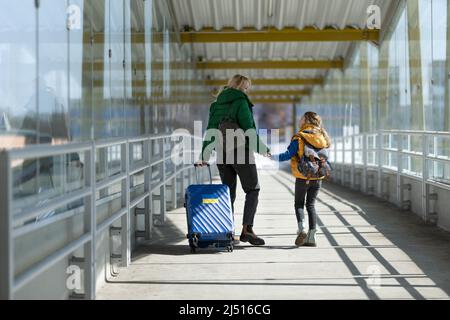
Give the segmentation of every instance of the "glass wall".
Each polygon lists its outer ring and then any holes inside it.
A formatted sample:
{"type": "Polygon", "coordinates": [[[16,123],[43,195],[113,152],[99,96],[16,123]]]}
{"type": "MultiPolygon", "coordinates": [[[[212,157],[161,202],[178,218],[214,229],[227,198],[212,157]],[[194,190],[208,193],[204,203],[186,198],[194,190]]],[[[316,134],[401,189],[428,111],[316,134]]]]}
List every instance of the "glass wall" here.
{"type": "Polygon", "coordinates": [[[360,67],[361,61],[360,56],[358,51],[356,51],[348,68],[344,71],[338,70],[331,70],[323,88],[319,87],[315,87],[311,96],[298,106],[298,114],[300,115],[307,111],[314,111],[320,114],[323,120],[325,126],[330,135],[335,136],[340,136],[352,133],[358,133],[360,130],[360,121],[361,97],[360,93],[361,83],[360,67]]]}
{"type": "MultiPolygon", "coordinates": [[[[171,133],[177,128],[186,128],[192,131],[194,120],[205,121],[210,100],[206,87],[199,81],[189,46],[178,44],[167,1],[161,0],[136,1],[132,0],[24,0],[20,2],[9,0],[0,0],[0,149],[19,148],[31,144],[62,144],[74,141],[86,141],[117,137],[126,137],[157,133],[171,133]]],[[[83,154],[72,154],[65,157],[17,161],[13,164],[14,196],[36,201],[36,197],[42,200],[63,194],[68,188],[79,188],[83,183],[82,172],[83,154]]],[[[99,149],[96,157],[98,173],[98,179],[115,174],[119,171],[120,147],[99,149]]],[[[113,188],[99,192],[101,198],[118,191],[113,188]]],[[[132,154],[142,158],[142,149],[137,148],[132,154]]],[[[14,202],[26,206],[26,202],[14,202]]]]}
{"type": "Polygon", "coordinates": [[[160,0],[137,1],[125,0],[41,0],[37,8],[35,0],[23,0],[20,5],[11,0],[0,0],[0,117],[0,148],[21,147],[26,144],[39,143],[63,143],[111,137],[133,136],[146,133],[167,132],[194,120],[204,120],[204,112],[209,100],[207,94],[199,94],[200,100],[193,102],[192,91],[203,92],[204,88],[193,85],[197,75],[189,47],[176,42],[176,38],[166,1],[160,0]]]}
{"type": "Polygon", "coordinates": [[[20,147],[28,143],[33,143],[37,141],[37,132],[38,106],[37,92],[38,88],[37,81],[37,43],[38,17],[34,5],[34,0],[24,0],[21,6],[17,6],[13,1],[0,0],[0,23],[0,114],[1,146],[5,148],[20,147]]]}
{"type": "MultiPolygon", "coordinates": [[[[363,131],[375,131],[381,129],[409,129],[439,131],[449,131],[449,108],[448,104],[450,87],[448,86],[449,60],[447,41],[449,32],[448,25],[448,0],[404,0],[387,31],[384,41],[378,46],[371,43],[362,43],[356,48],[352,62],[343,73],[342,80],[337,76],[341,71],[329,72],[324,89],[316,89],[313,94],[304,104],[304,109],[312,109],[324,114],[325,118],[329,118],[324,106],[324,101],[331,101],[330,107],[335,109],[339,115],[343,115],[345,128],[356,126],[363,131]],[[355,117],[349,113],[358,112],[360,103],[361,117],[355,117]],[[336,97],[340,96],[343,100],[323,98],[329,96],[336,97]],[[358,87],[357,80],[359,67],[361,79],[358,87]],[[364,87],[370,87],[369,93],[364,87]]],[[[354,131],[346,129],[340,135],[338,130],[343,120],[333,116],[328,124],[334,134],[340,136],[354,131]]]]}
{"type": "MultiPolygon", "coordinates": [[[[316,111],[323,116],[325,126],[333,137],[345,136],[337,140],[335,160],[339,162],[350,163],[351,155],[350,151],[342,152],[342,148],[351,149],[351,139],[344,137],[359,132],[376,132],[380,130],[405,130],[450,131],[450,50],[447,45],[450,34],[448,16],[450,0],[403,0],[394,14],[392,22],[387,28],[383,41],[377,45],[370,43],[361,43],[356,46],[344,71],[330,71],[322,88],[317,88],[300,108],[316,111]]],[[[368,135],[367,144],[368,149],[376,149],[379,141],[382,148],[397,149],[401,142],[403,150],[411,152],[399,158],[396,152],[380,152],[380,162],[383,167],[396,170],[398,163],[402,160],[403,172],[421,177],[424,166],[422,156],[422,137],[418,135],[403,136],[402,141],[394,134],[383,134],[380,142],[375,135],[368,135]]],[[[450,158],[450,139],[442,136],[428,139],[428,154],[444,158],[450,158]]],[[[442,161],[434,160],[427,160],[428,176],[438,181],[448,183],[450,176],[450,167],[442,161]]],[[[378,157],[372,150],[368,155],[368,165],[378,165],[378,157]]],[[[355,150],[362,148],[362,138],[355,137],[355,150]]],[[[361,151],[355,151],[355,163],[362,163],[361,151]]]]}

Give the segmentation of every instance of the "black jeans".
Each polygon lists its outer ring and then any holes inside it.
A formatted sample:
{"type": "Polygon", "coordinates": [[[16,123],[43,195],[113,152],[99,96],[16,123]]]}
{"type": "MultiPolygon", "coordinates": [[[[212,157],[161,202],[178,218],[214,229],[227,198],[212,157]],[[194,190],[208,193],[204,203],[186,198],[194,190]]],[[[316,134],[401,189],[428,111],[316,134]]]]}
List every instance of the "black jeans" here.
{"type": "Polygon", "coordinates": [[[234,204],[236,196],[237,176],[239,176],[242,187],[246,195],[243,218],[243,224],[253,226],[254,217],[257,209],[260,186],[259,185],[256,164],[217,164],[218,167],[222,183],[228,186],[230,190],[230,194],[233,211],[234,214],[234,204]]]}
{"type": "Polygon", "coordinates": [[[295,186],[295,210],[297,222],[301,221],[299,209],[303,210],[305,205],[305,195],[306,197],[306,209],[308,213],[309,223],[309,229],[315,229],[317,222],[317,216],[315,208],[315,201],[321,187],[322,181],[320,180],[310,180],[308,185],[306,182],[307,180],[297,178],[295,186]]]}

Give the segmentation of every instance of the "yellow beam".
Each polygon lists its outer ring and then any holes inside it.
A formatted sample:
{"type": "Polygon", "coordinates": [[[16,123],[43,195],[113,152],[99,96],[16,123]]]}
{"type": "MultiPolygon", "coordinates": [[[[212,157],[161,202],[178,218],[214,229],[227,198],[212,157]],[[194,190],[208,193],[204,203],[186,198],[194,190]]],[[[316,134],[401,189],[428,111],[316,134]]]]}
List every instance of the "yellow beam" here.
{"type": "MultiPolygon", "coordinates": [[[[180,32],[180,39],[182,43],[208,43],[231,42],[312,42],[331,41],[335,42],[350,41],[373,41],[378,42],[380,37],[380,30],[376,29],[355,29],[351,28],[337,29],[317,29],[310,27],[302,30],[292,27],[287,27],[280,30],[268,27],[259,30],[249,27],[237,30],[232,27],[226,27],[220,30],[216,30],[212,27],[206,27],[199,31],[194,31],[180,32]]],[[[92,36],[87,32],[83,42],[103,43],[105,40],[105,33],[95,33],[92,36]]],[[[132,43],[141,44],[145,44],[145,33],[139,32],[132,32],[131,37],[132,43]]],[[[123,33],[112,33],[107,35],[107,39],[113,43],[119,42],[123,41],[123,33]]],[[[162,33],[154,32],[152,36],[154,42],[163,42],[163,37],[162,33]]]]}
{"type": "Polygon", "coordinates": [[[180,32],[181,43],[212,43],[235,42],[305,42],[312,41],[316,42],[325,41],[374,41],[378,42],[380,37],[380,30],[374,29],[372,30],[347,28],[338,30],[334,29],[324,29],[306,28],[302,30],[292,27],[288,27],[280,30],[273,28],[265,28],[261,30],[257,30],[253,28],[248,28],[238,31],[233,28],[224,28],[221,30],[215,30],[209,26],[199,31],[180,32]]]}
{"type": "MultiPolygon", "coordinates": [[[[288,79],[290,78],[284,79],[283,78],[277,79],[259,79],[251,79],[253,85],[278,85],[282,86],[287,85],[323,85],[323,79],[321,78],[288,79]]],[[[172,85],[197,85],[218,86],[224,86],[228,83],[228,79],[223,79],[221,80],[171,80],[170,83],[172,85]]],[[[144,80],[136,80],[134,85],[143,87],[147,85],[144,80]]],[[[151,85],[162,85],[165,83],[161,80],[153,80],[151,85]]],[[[94,80],[94,86],[103,86],[103,80],[94,80]]]]}
{"type": "Polygon", "coordinates": [[[293,60],[289,61],[272,61],[255,61],[211,62],[197,62],[197,69],[332,69],[330,68],[342,69],[344,64],[343,65],[343,60],[303,60],[297,61],[293,60]]]}
{"type": "MultiPolygon", "coordinates": [[[[315,78],[293,79],[285,79],[279,78],[281,79],[251,79],[253,85],[315,85],[315,84],[319,85],[323,85],[323,78],[315,78]]],[[[205,80],[206,85],[215,86],[219,86],[226,85],[229,79],[224,79],[222,80],[205,80]]]]}
{"type": "Polygon", "coordinates": [[[268,99],[270,98],[257,98],[255,99],[251,99],[251,102],[254,103],[258,103],[263,104],[261,103],[274,104],[279,103],[290,104],[297,103],[301,100],[296,99],[280,98],[274,98],[268,99]]]}
{"type": "MultiPolygon", "coordinates": [[[[197,62],[197,68],[200,69],[329,69],[333,68],[338,69],[342,69],[344,65],[343,60],[277,60],[273,61],[268,60],[264,61],[238,61],[216,62],[197,62]]],[[[83,64],[84,70],[89,70],[93,67],[93,71],[104,71],[104,64],[100,61],[95,61],[92,66],[87,61],[83,64]]],[[[170,68],[174,69],[191,68],[191,65],[175,62],[170,64],[170,68]]],[[[130,67],[134,70],[145,70],[145,63],[135,63],[130,67]]],[[[163,70],[163,64],[161,63],[152,63],[152,70],[163,70]]],[[[123,67],[122,62],[116,62],[110,67],[114,69],[122,69],[123,67]]]]}
{"type": "MultiPolygon", "coordinates": [[[[211,93],[209,92],[173,92],[168,96],[173,97],[184,97],[187,99],[190,97],[213,97],[211,93]]],[[[148,94],[144,91],[134,91],[135,95],[139,97],[139,96],[143,96],[144,98],[148,94]]],[[[164,94],[161,92],[153,92],[150,97],[164,97],[164,94]]]]}
{"type": "MultiPolygon", "coordinates": [[[[306,96],[310,94],[310,90],[287,90],[283,91],[269,90],[263,90],[259,91],[253,91],[248,94],[253,99],[263,99],[263,96],[271,96],[270,100],[271,99],[276,98],[285,98],[291,101],[297,99],[302,96],[306,96]]],[[[200,96],[215,97],[217,93],[208,91],[196,91],[192,92],[184,91],[175,91],[170,94],[172,96],[180,96],[184,97],[195,96],[200,96]]],[[[138,89],[140,90],[134,90],[135,93],[139,95],[146,95],[146,91],[138,89]]],[[[158,97],[164,94],[161,92],[153,92],[151,96],[158,97]]]]}
{"type": "Polygon", "coordinates": [[[301,96],[308,95],[310,94],[310,90],[257,90],[253,91],[250,91],[249,94],[251,96],[301,96]]]}
{"type": "MultiPolygon", "coordinates": [[[[93,71],[104,71],[104,68],[109,68],[109,65],[107,63],[104,67],[102,61],[95,61],[91,66],[91,62],[84,62],[83,65],[84,70],[89,70],[93,67],[93,71]]],[[[170,69],[192,69],[193,64],[189,65],[183,63],[177,62],[171,62],[169,65],[170,69]]],[[[146,64],[140,62],[131,64],[131,70],[146,70],[146,64]]],[[[123,63],[120,61],[115,61],[110,65],[113,70],[123,69],[123,63]]],[[[164,64],[160,62],[153,62],[150,69],[157,70],[163,70],[164,64]]]]}
{"type": "MultiPolygon", "coordinates": [[[[189,85],[197,86],[201,86],[205,83],[201,80],[170,80],[170,85],[178,86],[189,85]]],[[[133,82],[134,86],[139,87],[146,87],[146,81],[144,80],[137,80],[133,82]]],[[[93,85],[96,87],[105,85],[104,81],[102,80],[94,80],[94,81],[93,85]]],[[[160,80],[152,80],[151,83],[153,85],[160,86],[164,85],[164,81],[160,80]]],[[[117,84],[122,82],[124,81],[114,81],[113,79],[112,84],[113,86],[117,86],[117,84]]],[[[105,84],[107,85],[109,84],[107,83],[105,84]]]]}

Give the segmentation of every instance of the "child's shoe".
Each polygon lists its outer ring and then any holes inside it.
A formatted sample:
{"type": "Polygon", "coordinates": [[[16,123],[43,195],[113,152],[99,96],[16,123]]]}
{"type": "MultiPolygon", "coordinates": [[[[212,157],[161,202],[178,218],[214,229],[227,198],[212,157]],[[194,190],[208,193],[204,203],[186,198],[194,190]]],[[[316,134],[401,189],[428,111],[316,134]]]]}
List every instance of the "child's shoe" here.
{"type": "Polygon", "coordinates": [[[305,240],[304,246],[307,246],[316,247],[317,245],[315,237],[316,229],[310,229],[306,237],[306,242],[305,240]]]}
{"type": "Polygon", "coordinates": [[[295,245],[299,247],[299,246],[303,246],[305,243],[305,239],[306,241],[307,236],[306,232],[302,231],[300,232],[299,232],[297,237],[295,241],[295,245]]]}

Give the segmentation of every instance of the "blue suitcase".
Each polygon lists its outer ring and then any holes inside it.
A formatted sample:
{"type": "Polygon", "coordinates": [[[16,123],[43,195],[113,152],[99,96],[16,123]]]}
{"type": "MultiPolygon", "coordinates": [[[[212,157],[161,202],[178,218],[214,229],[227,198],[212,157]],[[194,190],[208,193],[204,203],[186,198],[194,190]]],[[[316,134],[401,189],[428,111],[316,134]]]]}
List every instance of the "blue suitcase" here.
{"type": "MultiPolygon", "coordinates": [[[[188,232],[187,236],[192,253],[195,253],[197,248],[205,248],[210,246],[214,246],[218,248],[226,248],[228,252],[233,252],[234,226],[234,220],[228,186],[221,184],[212,184],[211,170],[208,164],[210,180],[210,184],[203,185],[199,184],[191,185],[187,188],[185,196],[185,204],[187,215],[187,222],[188,232]]],[[[197,165],[195,166],[197,175],[197,165]]]]}

